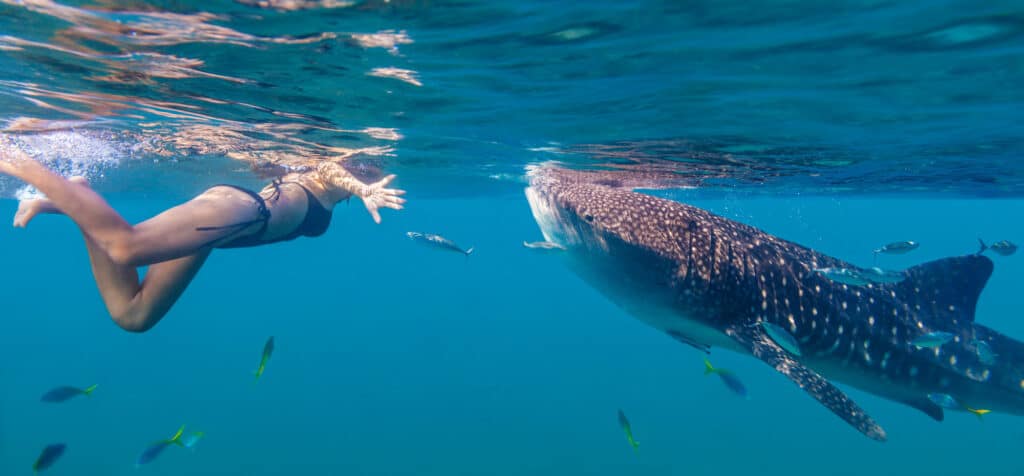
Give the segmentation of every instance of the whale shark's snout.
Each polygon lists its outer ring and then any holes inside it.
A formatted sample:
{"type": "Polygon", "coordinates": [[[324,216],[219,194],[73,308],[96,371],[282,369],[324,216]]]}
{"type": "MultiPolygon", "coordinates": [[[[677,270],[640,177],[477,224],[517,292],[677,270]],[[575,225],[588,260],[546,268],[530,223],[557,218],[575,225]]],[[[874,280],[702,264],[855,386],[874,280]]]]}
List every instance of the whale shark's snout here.
{"type": "Polygon", "coordinates": [[[532,212],[534,219],[538,226],[546,241],[556,243],[568,247],[569,245],[566,235],[566,228],[563,220],[559,218],[557,208],[550,196],[544,195],[535,187],[530,187],[525,190],[526,196],[532,212]]]}
{"type": "Polygon", "coordinates": [[[579,246],[589,239],[587,235],[587,228],[579,223],[581,219],[577,209],[577,203],[571,200],[571,196],[559,187],[564,184],[555,175],[557,170],[546,166],[529,168],[527,175],[530,179],[530,186],[525,190],[525,194],[535,220],[546,241],[556,243],[570,249],[579,246]]]}

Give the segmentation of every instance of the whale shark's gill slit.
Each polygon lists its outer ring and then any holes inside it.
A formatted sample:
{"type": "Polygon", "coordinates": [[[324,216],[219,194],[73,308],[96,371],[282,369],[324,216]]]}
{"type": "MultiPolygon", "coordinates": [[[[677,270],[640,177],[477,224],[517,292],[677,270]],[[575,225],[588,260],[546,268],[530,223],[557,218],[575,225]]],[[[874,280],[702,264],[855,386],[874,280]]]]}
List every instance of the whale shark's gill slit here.
{"type": "Polygon", "coordinates": [[[717,254],[718,250],[718,241],[716,236],[714,230],[708,230],[708,251],[707,255],[709,258],[707,277],[709,281],[714,280],[717,275],[719,258],[717,254]]]}
{"type": "Polygon", "coordinates": [[[681,249],[681,256],[685,257],[682,268],[680,271],[680,277],[684,283],[688,283],[694,269],[694,259],[692,251],[693,247],[694,234],[690,229],[690,227],[684,229],[680,227],[681,236],[678,241],[681,249]]]}
{"type": "Polygon", "coordinates": [[[727,328],[726,333],[742,345],[748,348],[752,354],[774,368],[780,373],[788,377],[802,389],[834,413],[866,436],[878,441],[886,441],[887,437],[885,431],[850,398],[826,379],[798,362],[776,344],[757,326],[727,328]]]}

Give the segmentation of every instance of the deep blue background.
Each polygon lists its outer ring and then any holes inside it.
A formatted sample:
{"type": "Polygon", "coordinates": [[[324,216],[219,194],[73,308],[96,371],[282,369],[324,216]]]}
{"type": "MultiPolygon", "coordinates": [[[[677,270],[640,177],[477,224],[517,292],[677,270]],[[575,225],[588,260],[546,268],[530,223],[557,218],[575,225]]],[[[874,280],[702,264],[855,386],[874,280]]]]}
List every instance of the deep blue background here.
{"type": "MultiPolygon", "coordinates": [[[[914,410],[851,389],[850,393],[889,431],[890,441],[882,445],[862,437],[761,362],[722,351],[712,353],[713,363],[737,371],[751,391],[749,402],[732,396],[716,379],[703,377],[701,355],[630,318],[567,271],[556,256],[533,253],[519,243],[540,238],[524,199],[420,200],[413,192],[406,212],[385,214],[383,224],[375,227],[357,202],[339,207],[332,230],[324,237],[258,249],[216,252],[173,311],[151,332],[137,336],[120,331],[104,315],[76,229],[63,217],[42,217],[27,230],[0,229],[6,273],[0,353],[0,474],[26,474],[41,446],[63,440],[70,448],[51,474],[440,474],[792,474],[1017,474],[1024,469],[1016,453],[1024,438],[1017,417],[991,413],[982,423],[969,414],[953,413],[940,425],[914,410]],[[180,423],[209,434],[193,453],[173,447],[153,464],[136,471],[133,460],[148,442],[171,435],[180,423]],[[407,230],[439,232],[477,251],[469,258],[422,247],[403,237],[407,230]],[[55,406],[38,403],[39,396],[52,386],[101,384],[93,397],[55,406]],[[254,385],[251,374],[268,335],[277,337],[277,349],[263,379],[254,385]],[[615,423],[618,407],[630,417],[641,450],[634,455],[615,423]]],[[[915,239],[923,245],[907,256],[881,258],[891,268],[974,250],[978,235],[991,240],[1020,237],[1024,229],[1014,217],[1020,201],[834,200],[810,197],[755,199],[739,196],[707,200],[690,191],[677,197],[762,227],[768,231],[858,263],[870,264],[872,247],[892,240],[915,239]]],[[[1017,337],[1024,336],[1018,303],[1022,257],[995,257],[996,270],[979,304],[978,321],[1017,337]]],[[[114,196],[113,203],[129,217],[138,220],[175,202],[114,196]]],[[[13,213],[13,202],[3,202],[0,215],[13,213]]]]}

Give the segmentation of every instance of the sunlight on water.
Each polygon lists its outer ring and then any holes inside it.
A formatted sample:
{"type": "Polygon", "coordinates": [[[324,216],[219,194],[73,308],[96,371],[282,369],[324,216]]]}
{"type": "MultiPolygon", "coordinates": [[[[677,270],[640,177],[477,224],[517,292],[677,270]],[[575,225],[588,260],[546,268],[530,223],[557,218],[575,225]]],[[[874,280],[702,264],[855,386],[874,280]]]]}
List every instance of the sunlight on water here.
{"type": "Polygon", "coordinates": [[[605,164],[611,147],[620,155],[644,156],[645,166],[686,176],[705,185],[755,182],[786,187],[794,174],[818,178],[799,184],[807,191],[867,190],[901,193],[958,192],[973,195],[1013,195],[1022,175],[1016,158],[1022,151],[1021,135],[1014,133],[1014,79],[1024,75],[1014,56],[1021,53],[1014,5],[993,3],[958,16],[955,3],[891,5],[849,1],[825,10],[798,1],[752,9],[726,2],[680,6],[660,3],[555,9],[541,3],[473,5],[403,1],[381,2],[302,1],[153,5],[131,0],[68,4],[47,0],[5,0],[0,62],[12,73],[0,79],[0,105],[4,105],[8,132],[29,133],[76,128],[128,134],[144,147],[124,146],[140,156],[228,156],[261,171],[274,167],[304,167],[328,157],[383,156],[407,175],[453,174],[485,188],[489,176],[520,173],[521,165],[549,158],[531,153],[548,142],[566,143],[562,161],[605,164]]]}

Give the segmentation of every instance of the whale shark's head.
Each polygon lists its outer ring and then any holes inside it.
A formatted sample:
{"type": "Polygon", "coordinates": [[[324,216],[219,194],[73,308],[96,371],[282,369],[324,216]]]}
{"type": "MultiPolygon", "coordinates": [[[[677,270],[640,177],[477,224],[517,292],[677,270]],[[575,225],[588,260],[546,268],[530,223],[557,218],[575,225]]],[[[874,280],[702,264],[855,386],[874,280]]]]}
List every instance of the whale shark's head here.
{"type": "Polygon", "coordinates": [[[525,193],[535,220],[547,241],[554,242],[571,249],[578,247],[597,248],[607,252],[606,233],[615,234],[617,222],[616,217],[621,215],[620,205],[606,199],[602,193],[612,189],[615,184],[595,182],[589,173],[545,166],[538,166],[529,168],[528,175],[530,184],[525,193]]]}
{"type": "MultiPolygon", "coordinates": [[[[712,216],[708,212],[683,204],[632,191],[633,188],[658,188],[659,184],[642,175],[635,177],[631,173],[609,170],[575,170],[542,165],[528,168],[529,186],[525,192],[535,219],[546,239],[569,248],[585,248],[592,252],[607,254],[613,248],[648,254],[682,266],[690,258],[691,246],[682,246],[680,239],[700,228],[712,216]]],[[[713,256],[701,256],[702,263],[713,256]]]]}

